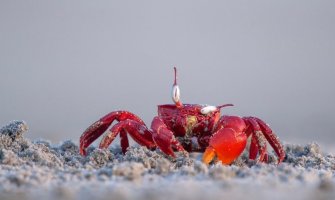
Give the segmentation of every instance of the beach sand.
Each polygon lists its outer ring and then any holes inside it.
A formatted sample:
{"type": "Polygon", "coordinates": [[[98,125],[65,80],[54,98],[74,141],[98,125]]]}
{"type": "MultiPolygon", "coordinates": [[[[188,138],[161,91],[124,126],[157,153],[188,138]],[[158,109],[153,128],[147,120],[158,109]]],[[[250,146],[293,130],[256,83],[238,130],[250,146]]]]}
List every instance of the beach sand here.
{"type": "Polygon", "coordinates": [[[276,158],[271,151],[268,164],[258,163],[248,159],[247,151],[231,165],[213,164],[208,166],[201,162],[202,153],[191,153],[188,158],[178,153],[176,159],[168,158],[158,150],[152,151],[136,145],[129,148],[128,152],[123,155],[119,146],[114,146],[106,150],[101,150],[95,147],[88,147],[88,156],[84,157],[79,154],[79,149],[75,142],[69,140],[58,144],[52,144],[45,140],[30,140],[24,137],[28,126],[22,121],[14,121],[0,129],[0,199],[116,199],[136,199],[140,200],[161,199],[171,200],[184,199],[196,200],[201,199],[314,199],[335,199],[335,156],[326,152],[322,152],[322,148],[316,143],[312,143],[304,145],[284,144],[287,155],[283,163],[276,165],[276,158]]]}

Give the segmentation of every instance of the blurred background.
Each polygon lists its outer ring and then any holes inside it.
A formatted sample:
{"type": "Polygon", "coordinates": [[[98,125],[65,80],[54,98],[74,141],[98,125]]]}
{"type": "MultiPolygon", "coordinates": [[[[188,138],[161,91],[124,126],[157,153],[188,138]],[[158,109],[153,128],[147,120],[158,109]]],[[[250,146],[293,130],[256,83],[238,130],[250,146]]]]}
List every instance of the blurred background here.
{"type": "Polygon", "coordinates": [[[323,149],[334,150],[335,118],[335,1],[290,0],[222,1],[155,1],[69,1],[65,0],[51,1],[28,1],[2,0],[0,4],[0,127],[15,119],[27,121],[30,129],[26,136],[32,138],[44,138],[56,143],[68,139],[78,140],[82,132],[92,123],[109,112],[119,109],[129,110],[139,115],[150,127],[151,119],[157,114],[157,104],[173,103],[170,95],[173,78],[173,65],[178,67],[182,102],[187,103],[205,103],[215,105],[234,102],[235,106],[223,110],[225,114],[245,116],[252,115],[264,119],[284,142],[302,144],[315,141],[323,145],[323,149]]]}

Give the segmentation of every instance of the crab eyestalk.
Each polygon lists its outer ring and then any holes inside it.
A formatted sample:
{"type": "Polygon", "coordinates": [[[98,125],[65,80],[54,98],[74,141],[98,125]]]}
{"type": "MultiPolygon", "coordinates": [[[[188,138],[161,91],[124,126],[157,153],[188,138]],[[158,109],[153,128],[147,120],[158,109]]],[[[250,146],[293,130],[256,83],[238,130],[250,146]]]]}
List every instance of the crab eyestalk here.
{"type": "Polygon", "coordinates": [[[224,104],[216,107],[219,109],[220,109],[224,107],[233,106],[235,105],[232,104],[224,104]]]}
{"type": "Polygon", "coordinates": [[[225,105],[215,106],[211,106],[209,105],[204,107],[199,111],[203,114],[206,115],[219,110],[224,107],[231,106],[233,106],[233,104],[223,104],[225,105]]]}
{"type": "Polygon", "coordinates": [[[177,70],[175,66],[174,69],[174,83],[172,89],[172,99],[176,105],[176,107],[180,108],[184,106],[183,105],[180,100],[180,91],[179,87],[177,83],[177,70]]]}

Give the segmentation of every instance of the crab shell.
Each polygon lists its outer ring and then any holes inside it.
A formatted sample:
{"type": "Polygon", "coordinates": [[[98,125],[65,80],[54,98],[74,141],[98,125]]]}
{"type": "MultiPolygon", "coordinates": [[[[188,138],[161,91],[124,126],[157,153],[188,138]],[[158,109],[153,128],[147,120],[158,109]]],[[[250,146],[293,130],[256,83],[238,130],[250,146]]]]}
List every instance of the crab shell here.
{"type": "Polygon", "coordinates": [[[214,128],[220,117],[220,110],[218,109],[212,111],[205,114],[202,113],[203,109],[210,106],[195,104],[183,104],[183,108],[179,108],[174,104],[167,104],[163,105],[158,105],[158,115],[164,122],[169,129],[174,132],[176,137],[183,137],[187,135],[194,136],[206,135],[211,133],[214,128]]]}

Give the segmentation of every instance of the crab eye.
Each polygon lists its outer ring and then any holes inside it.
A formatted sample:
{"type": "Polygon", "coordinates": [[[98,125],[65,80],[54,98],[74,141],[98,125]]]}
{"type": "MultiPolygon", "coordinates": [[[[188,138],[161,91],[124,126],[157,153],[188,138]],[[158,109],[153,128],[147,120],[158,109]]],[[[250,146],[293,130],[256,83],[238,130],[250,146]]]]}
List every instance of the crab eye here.
{"type": "Polygon", "coordinates": [[[215,106],[207,106],[203,107],[200,111],[202,115],[203,114],[206,115],[211,113],[217,110],[217,107],[215,106]]]}
{"type": "Polygon", "coordinates": [[[176,103],[180,101],[180,90],[178,85],[174,85],[172,89],[172,100],[176,103]]]}

